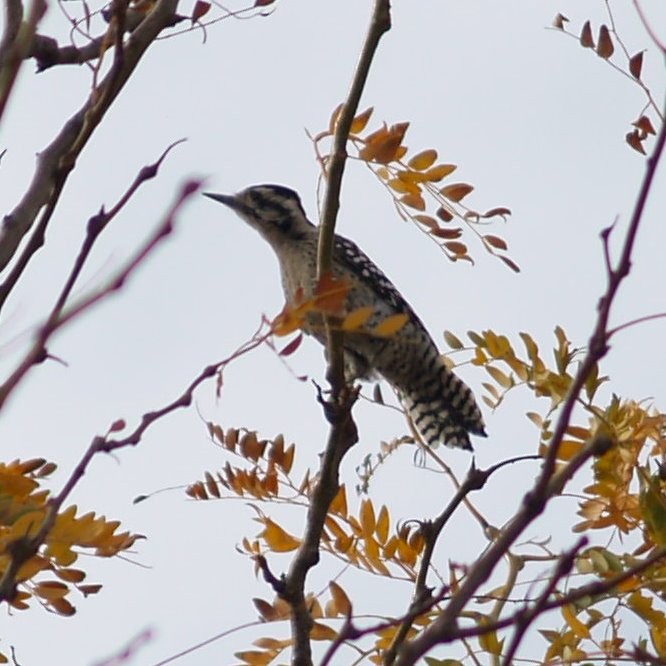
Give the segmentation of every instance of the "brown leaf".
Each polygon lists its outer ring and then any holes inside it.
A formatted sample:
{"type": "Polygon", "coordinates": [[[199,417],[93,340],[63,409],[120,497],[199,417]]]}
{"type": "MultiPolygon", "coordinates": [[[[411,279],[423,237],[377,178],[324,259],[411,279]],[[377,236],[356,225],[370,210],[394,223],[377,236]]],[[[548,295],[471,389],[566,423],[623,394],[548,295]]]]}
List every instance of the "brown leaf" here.
{"type": "Polygon", "coordinates": [[[458,256],[463,256],[467,254],[467,247],[464,243],[460,242],[453,241],[450,241],[443,244],[449,251],[458,256]]]}
{"type": "Polygon", "coordinates": [[[596,50],[597,54],[602,58],[607,59],[611,57],[614,51],[613,43],[608,29],[606,25],[600,25],[599,34],[596,50]]]}
{"type": "Polygon", "coordinates": [[[645,134],[643,135],[653,134],[651,135],[656,135],[656,132],[650,120],[647,116],[643,115],[638,119],[631,124],[645,134]]]}
{"type": "Polygon", "coordinates": [[[442,221],[446,222],[450,222],[454,217],[452,213],[446,208],[441,205],[436,212],[437,217],[439,217],[442,221]]]}
{"type": "Polygon", "coordinates": [[[643,155],[647,154],[642,144],[643,139],[641,137],[638,130],[634,130],[630,132],[625,136],[626,142],[635,150],[643,155]]]}
{"type": "Polygon", "coordinates": [[[431,235],[443,239],[454,240],[458,238],[462,235],[462,229],[458,227],[454,228],[448,229],[439,228],[435,229],[430,232],[431,235]]]}
{"type": "Polygon", "coordinates": [[[500,259],[512,270],[517,273],[521,271],[519,267],[514,261],[509,258],[505,256],[499,256],[500,259]]]}
{"type": "Polygon", "coordinates": [[[255,0],[254,8],[255,7],[267,6],[274,3],[272,2],[275,2],[275,0],[255,0]]]}
{"type": "Polygon", "coordinates": [[[428,215],[416,214],[418,215],[414,215],[414,219],[419,223],[426,226],[430,229],[437,229],[438,225],[435,219],[428,215]]]}
{"type": "Polygon", "coordinates": [[[580,42],[583,47],[588,48],[594,48],[594,42],[591,29],[590,21],[588,19],[585,23],[581,31],[580,38],[580,42]]]}
{"type": "Polygon", "coordinates": [[[344,104],[341,103],[336,106],[331,115],[329,121],[329,133],[332,134],[334,133],[340,113],[344,104]]]}
{"type": "Polygon", "coordinates": [[[641,73],[643,60],[643,51],[641,51],[632,56],[629,61],[629,70],[632,75],[635,78],[640,80],[641,73]]]}
{"type": "Polygon", "coordinates": [[[210,3],[203,0],[197,0],[192,13],[191,20],[194,25],[197,21],[201,18],[209,11],[211,7],[210,3]]]}
{"type": "Polygon", "coordinates": [[[501,238],[497,236],[488,234],[482,237],[488,244],[497,249],[503,250],[507,250],[507,245],[505,241],[501,238]]]}
{"type": "Polygon", "coordinates": [[[300,333],[292,340],[279,351],[279,355],[285,357],[290,355],[296,351],[300,345],[303,339],[303,335],[304,334],[300,333]]]}
{"type": "Polygon", "coordinates": [[[486,218],[490,218],[498,216],[504,217],[511,215],[511,210],[505,207],[497,207],[490,209],[481,215],[481,217],[486,218]]]}
{"type": "Polygon", "coordinates": [[[459,202],[466,196],[474,190],[473,186],[466,183],[455,183],[439,189],[441,193],[450,200],[455,202],[459,202]]]}
{"type": "Polygon", "coordinates": [[[565,23],[569,22],[569,19],[561,13],[558,13],[553,20],[552,25],[556,28],[563,30],[565,23]]]}

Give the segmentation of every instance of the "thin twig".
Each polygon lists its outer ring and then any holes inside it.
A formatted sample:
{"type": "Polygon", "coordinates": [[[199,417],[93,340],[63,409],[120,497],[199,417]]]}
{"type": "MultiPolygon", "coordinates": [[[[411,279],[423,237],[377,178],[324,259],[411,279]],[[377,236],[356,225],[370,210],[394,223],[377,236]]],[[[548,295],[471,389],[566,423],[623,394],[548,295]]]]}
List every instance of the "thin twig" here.
{"type": "Polygon", "coordinates": [[[83,106],[68,120],[51,144],[39,153],[36,169],[31,183],[21,200],[10,214],[4,218],[0,232],[0,270],[4,270],[15,254],[23,237],[34,227],[35,231],[16,265],[0,287],[0,309],[33,255],[44,244],[44,233],[69,175],[74,168],[78,157],[118,94],[132,74],[147,49],[164,27],[168,26],[175,12],[179,0],[158,0],[157,4],[130,36],[122,48],[122,57],[116,57],[112,66],[98,87],[91,91],[83,106]],[[34,224],[39,214],[38,223],[34,224]]]}
{"type": "Polygon", "coordinates": [[[154,249],[162,239],[171,233],[176,215],[185,202],[199,187],[199,181],[190,181],[183,186],[179,195],[163,220],[154,232],[124,267],[104,285],[63,311],[54,309],[55,316],[50,316],[38,330],[33,344],[13,372],[0,386],[0,410],[9,396],[33,365],[42,362],[46,357],[46,343],[55,332],[102,300],[121,288],[136,269],[154,249]]]}
{"type": "Polygon", "coordinates": [[[513,658],[531,623],[543,612],[544,608],[560,580],[570,573],[574,565],[577,554],[588,542],[587,537],[581,537],[574,546],[561,555],[546,585],[540,595],[530,606],[526,606],[517,617],[513,636],[506,651],[502,656],[502,666],[512,666],[513,658]]]}

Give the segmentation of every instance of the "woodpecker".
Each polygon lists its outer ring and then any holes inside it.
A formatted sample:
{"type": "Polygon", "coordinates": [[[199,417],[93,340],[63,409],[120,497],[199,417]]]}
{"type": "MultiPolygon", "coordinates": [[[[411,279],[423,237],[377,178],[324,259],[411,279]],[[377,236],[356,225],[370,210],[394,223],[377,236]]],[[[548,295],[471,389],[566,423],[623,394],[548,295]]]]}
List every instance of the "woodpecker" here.
{"type": "MultiPolygon", "coordinates": [[[[333,276],[345,280],[349,286],[345,299],[344,310],[349,312],[365,306],[373,307],[373,314],[365,325],[368,330],[388,317],[400,313],[407,315],[406,324],[392,336],[384,338],[370,335],[366,332],[345,332],[343,338],[346,381],[367,380],[381,376],[394,387],[414,424],[427,443],[432,446],[443,443],[449,446],[472,450],[469,434],[486,436],[483,418],[471,390],[445,364],[434,342],[419,318],[389,279],[355,243],[336,234],[332,253],[333,276]]],[[[295,305],[298,299],[311,297],[316,283],[319,228],[309,221],[297,193],[282,185],[264,184],[249,187],[234,195],[205,193],[210,198],[226,205],[267,241],[277,256],[287,305],[295,305]]],[[[322,327],[309,325],[304,330],[326,345],[326,335],[322,327]]]]}

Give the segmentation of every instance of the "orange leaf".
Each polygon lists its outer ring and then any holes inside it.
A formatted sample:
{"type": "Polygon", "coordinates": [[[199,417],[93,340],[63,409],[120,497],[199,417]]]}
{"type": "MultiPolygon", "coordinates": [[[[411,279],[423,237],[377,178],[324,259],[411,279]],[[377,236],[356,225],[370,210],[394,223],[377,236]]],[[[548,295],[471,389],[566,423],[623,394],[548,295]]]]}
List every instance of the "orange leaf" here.
{"type": "Polygon", "coordinates": [[[265,528],[259,535],[270,549],[275,552],[288,552],[296,549],[300,546],[300,541],[288,533],[276,523],[269,518],[262,518],[265,528]]]}
{"type": "Polygon", "coordinates": [[[341,587],[336,582],[332,581],[329,584],[329,591],[334,602],[337,613],[347,616],[350,616],[352,611],[352,605],[347,595],[341,587]]]}
{"type": "Polygon", "coordinates": [[[310,637],[312,640],[325,641],[330,641],[334,640],[337,636],[337,632],[332,628],[317,622],[315,622],[312,627],[310,631],[310,637]]]}
{"type": "Polygon", "coordinates": [[[408,163],[408,168],[418,171],[424,171],[430,167],[434,163],[437,158],[437,151],[433,149],[426,149],[411,158],[408,163]]]}
{"type": "Polygon", "coordinates": [[[363,160],[367,162],[373,161],[382,164],[386,164],[400,157],[400,152],[401,144],[409,123],[398,123],[388,128],[385,126],[367,137],[366,144],[359,152],[359,157],[363,160]]]}
{"type": "Polygon", "coordinates": [[[349,280],[345,278],[336,278],[329,272],[323,274],[317,283],[314,290],[315,296],[314,303],[317,310],[329,314],[338,314],[343,308],[346,297],[350,287],[349,280]]]}
{"type": "Polygon", "coordinates": [[[354,118],[352,122],[350,130],[350,134],[358,134],[364,130],[373,112],[374,107],[369,107],[354,118]]]}

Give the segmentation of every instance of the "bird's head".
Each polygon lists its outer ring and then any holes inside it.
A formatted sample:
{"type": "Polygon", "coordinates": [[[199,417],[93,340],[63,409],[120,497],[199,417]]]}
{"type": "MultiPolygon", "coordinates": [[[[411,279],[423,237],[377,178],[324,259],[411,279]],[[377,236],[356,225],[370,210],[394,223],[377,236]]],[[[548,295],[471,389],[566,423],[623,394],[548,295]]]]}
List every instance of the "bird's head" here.
{"type": "Polygon", "coordinates": [[[301,240],[307,235],[312,233],[313,225],[307,218],[298,195],[295,191],[281,185],[266,184],[249,187],[233,195],[210,193],[204,193],[207,197],[224,204],[233,210],[248,224],[255,229],[272,245],[278,244],[292,240],[301,240]]]}

